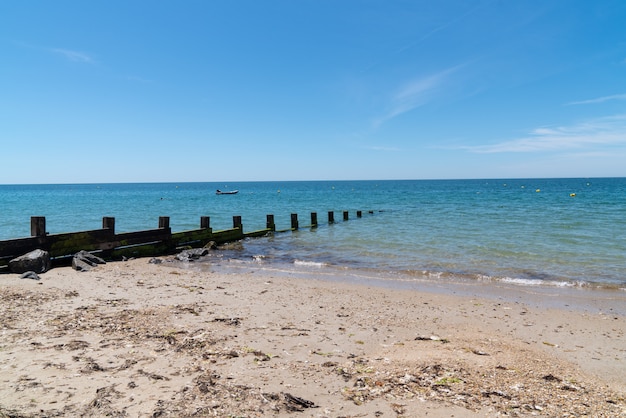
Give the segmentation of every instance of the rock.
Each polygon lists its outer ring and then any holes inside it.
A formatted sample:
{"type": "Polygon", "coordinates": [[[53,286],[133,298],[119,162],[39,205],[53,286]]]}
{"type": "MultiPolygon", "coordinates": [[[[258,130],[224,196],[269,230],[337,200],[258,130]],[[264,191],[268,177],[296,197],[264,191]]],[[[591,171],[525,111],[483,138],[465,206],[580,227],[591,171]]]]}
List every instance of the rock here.
{"type": "Polygon", "coordinates": [[[17,274],[21,274],[30,271],[37,273],[43,273],[47,271],[51,268],[50,256],[48,252],[40,249],[37,249],[14,259],[9,261],[9,267],[10,271],[17,274]]]}
{"type": "Polygon", "coordinates": [[[103,259],[88,252],[83,250],[79,252],[73,256],[84,260],[90,264],[94,266],[98,264],[106,264],[106,263],[103,259]]]}
{"type": "Polygon", "coordinates": [[[72,268],[77,271],[90,271],[93,266],[90,264],[79,258],[74,257],[72,260],[72,268]]]}
{"type": "Polygon", "coordinates": [[[39,275],[33,271],[28,271],[22,274],[21,273],[20,279],[28,279],[39,280],[41,279],[39,275]]]}
{"type": "Polygon", "coordinates": [[[88,252],[83,250],[75,254],[72,260],[72,268],[78,271],[89,271],[94,267],[99,264],[105,264],[106,262],[102,259],[88,252]]]}
{"type": "Polygon", "coordinates": [[[206,248],[197,248],[191,249],[184,250],[175,256],[176,259],[180,261],[192,261],[208,254],[209,250],[206,248]]]}
{"type": "Polygon", "coordinates": [[[222,250],[240,251],[244,249],[243,243],[241,241],[237,241],[235,242],[230,242],[223,244],[218,247],[222,250]]]}

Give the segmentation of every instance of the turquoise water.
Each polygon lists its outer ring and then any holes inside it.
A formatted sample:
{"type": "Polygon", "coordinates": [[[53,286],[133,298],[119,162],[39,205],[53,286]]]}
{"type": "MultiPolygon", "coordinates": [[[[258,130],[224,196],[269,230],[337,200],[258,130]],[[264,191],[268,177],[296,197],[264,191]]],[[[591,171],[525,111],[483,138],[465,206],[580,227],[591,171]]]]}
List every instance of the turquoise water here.
{"type": "Polygon", "coordinates": [[[610,287],[626,287],[626,178],[554,179],[282,182],[121,184],[41,185],[0,185],[0,240],[30,236],[30,216],[45,216],[49,234],[101,228],[103,216],[115,216],[117,232],[157,228],[159,216],[169,216],[171,229],[178,231],[199,228],[200,216],[210,216],[213,230],[231,228],[233,215],[241,215],[245,232],[265,228],[266,214],[274,214],[278,230],[290,227],[290,213],[298,213],[300,225],[309,225],[311,212],[317,212],[320,226],[244,242],[243,248],[219,254],[220,260],[233,259],[258,266],[281,265],[305,268],[337,268],[443,280],[453,279],[492,280],[523,284],[572,285],[587,284],[610,287]],[[236,195],[214,195],[217,188],[224,190],[240,190],[236,195]],[[335,224],[327,225],[328,211],[335,211],[335,224]],[[342,213],[349,210],[350,221],[344,223],[342,213]],[[363,210],[363,218],[356,219],[356,210],[363,210]]]}

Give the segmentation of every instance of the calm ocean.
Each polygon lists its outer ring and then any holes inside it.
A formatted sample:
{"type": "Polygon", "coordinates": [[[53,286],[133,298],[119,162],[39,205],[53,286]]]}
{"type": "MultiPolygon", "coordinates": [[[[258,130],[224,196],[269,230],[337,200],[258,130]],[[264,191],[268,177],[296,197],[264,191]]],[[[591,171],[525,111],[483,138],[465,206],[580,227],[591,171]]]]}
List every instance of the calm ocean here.
{"type": "Polygon", "coordinates": [[[274,214],[278,230],[290,228],[290,213],[298,213],[300,225],[309,225],[311,212],[317,212],[320,226],[315,229],[306,228],[269,237],[246,240],[240,248],[219,252],[208,262],[217,263],[232,261],[261,268],[334,269],[408,278],[455,279],[505,282],[523,285],[572,286],[585,285],[626,289],[626,178],[581,179],[435,180],[411,181],[347,181],[192,183],[38,185],[0,185],[0,240],[30,236],[30,216],[45,216],[49,234],[101,228],[103,216],[115,216],[117,233],[157,228],[159,216],[169,216],[173,232],[199,228],[200,216],[210,216],[212,229],[218,230],[232,227],[232,215],[241,215],[245,232],[265,228],[266,214],[274,214]],[[217,188],[224,190],[240,190],[236,195],[215,195],[217,188]],[[328,211],[335,211],[335,225],[327,224],[328,211]],[[344,223],[342,213],[347,210],[351,219],[344,223]],[[356,219],[356,210],[363,210],[363,218],[356,219]]]}

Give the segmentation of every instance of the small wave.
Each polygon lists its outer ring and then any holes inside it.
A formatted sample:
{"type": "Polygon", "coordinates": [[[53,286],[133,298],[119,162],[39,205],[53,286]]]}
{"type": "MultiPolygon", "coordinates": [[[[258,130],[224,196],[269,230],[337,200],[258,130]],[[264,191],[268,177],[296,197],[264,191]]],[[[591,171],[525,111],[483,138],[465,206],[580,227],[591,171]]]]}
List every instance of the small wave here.
{"type": "Polygon", "coordinates": [[[404,273],[413,278],[420,277],[428,280],[455,281],[463,281],[487,283],[502,283],[519,286],[570,288],[587,288],[598,287],[607,288],[606,284],[599,285],[590,283],[585,281],[573,281],[552,279],[526,278],[502,276],[495,276],[478,273],[471,273],[438,271],[422,270],[420,271],[405,271],[404,273]]]}
{"type": "Polygon", "coordinates": [[[294,260],[294,265],[299,266],[320,268],[325,266],[328,264],[321,262],[306,261],[300,260],[294,260]]]}
{"type": "Polygon", "coordinates": [[[534,279],[525,279],[519,278],[503,277],[495,280],[505,283],[524,286],[541,286],[564,287],[583,287],[584,283],[571,282],[563,281],[557,281],[534,279]]]}

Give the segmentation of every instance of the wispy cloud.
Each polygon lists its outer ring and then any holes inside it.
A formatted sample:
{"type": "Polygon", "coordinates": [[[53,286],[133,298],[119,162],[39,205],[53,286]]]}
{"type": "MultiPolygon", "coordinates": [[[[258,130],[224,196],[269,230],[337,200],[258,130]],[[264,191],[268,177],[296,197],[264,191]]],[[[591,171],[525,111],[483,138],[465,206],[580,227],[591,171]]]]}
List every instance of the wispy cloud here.
{"type": "Polygon", "coordinates": [[[41,53],[50,53],[61,56],[66,59],[75,62],[80,62],[84,63],[93,64],[96,62],[94,58],[86,53],[74,50],[62,48],[54,48],[47,46],[43,46],[31,43],[20,41],[13,42],[18,46],[23,48],[35,50],[41,53]]]}
{"type": "Polygon", "coordinates": [[[95,63],[95,60],[90,56],[84,53],[77,51],[65,49],[57,48],[51,48],[51,52],[62,56],[71,61],[75,62],[79,62],[91,64],[95,63]]]}
{"type": "Polygon", "coordinates": [[[410,111],[429,102],[433,97],[434,92],[441,87],[449,76],[458,70],[462,66],[455,66],[436,73],[429,76],[416,78],[405,84],[393,95],[390,101],[389,111],[384,115],[374,121],[374,126],[378,127],[384,123],[400,115],[410,111]]]}
{"type": "Polygon", "coordinates": [[[570,102],[566,104],[568,105],[572,105],[591,104],[602,103],[607,101],[616,100],[626,100],[626,94],[617,94],[615,95],[611,95],[587,100],[570,102]]]}
{"type": "Polygon", "coordinates": [[[538,128],[532,131],[528,136],[489,145],[467,146],[461,148],[474,153],[510,153],[533,152],[577,149],[592,150],[599,146],[620,145],[626,145],[626,114],[596,119],[571,126],[552,128],[538,128]]]}

